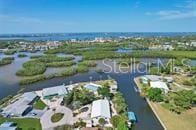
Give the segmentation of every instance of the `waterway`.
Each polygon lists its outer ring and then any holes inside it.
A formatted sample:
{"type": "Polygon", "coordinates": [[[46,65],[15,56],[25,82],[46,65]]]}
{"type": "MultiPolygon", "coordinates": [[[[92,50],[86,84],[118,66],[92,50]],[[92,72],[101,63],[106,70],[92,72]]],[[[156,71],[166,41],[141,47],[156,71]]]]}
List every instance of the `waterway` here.
{"type": "MultiPolygon", "coordinates": [[[[79,74],[72,76],[64,78],[56,78],[49,80],[38,82],[34,84],[24,86],[22,86],[26,88],[25,91],[34,91],[49,87],[52,87],[57,85],[74,83],[88,81],[93,80],[98,80],[107,79],[110,77],[116,80],[118,84],[119,90],[123,95],[126,101],[129,110],[135,112],[135,113],[137,117],[138,121],[135,126],[134,130],[163,130],[163,128],[158,120],[150,108],[145,100],[141,97],[137,91],[136,86],[133,79],[134,77],[145,74],[145,70],[140,72],[144,72],[144,73],[140,73],[133,68],[134,67],[126,68],[130,71],[121,71],[121,73],[118,69],[114,69],[110,72],[110,68],[103,65],[103,61],[98,61],[97,60],[98,64],[97,68],[103,68],[106,70],[108,69],[107,73],[100,74],[95,72],[95,69],[90,69],[92,70],[87,73],[79,74]]],[[[7,65],[0,67],[0,98],[2,98],[6,96],[11,94],[15,94],[19,90],[21,86],[19,86],[18,81],[19,81],[19,77],[15,76],[16,71],[21,68],[23,63],[29,60],[30,55],[34,55],[43,54],[39,52],[32,54],[28,54],[29,56],[24,58],[19,58],[16,56],[17,54],[14,55],[15,59],[13,63],[9,65],[7,65]]],[[[52,73],[57,71],[61,71],[62,68],[49,68],[45,73],[47,74],[52,73]]],[[[104,62],[108,64],[109,65],[115,65],[111,68],[116,68],[115,64],[109,60],[104,62]]],[[[75,59],[76,63],[77,61],[81,60],[81,57],[75,57],[75,59]]],[[[58,56],[63,56],[62,54],[58,54],[58,56]]],[[[148,58],[147,62],[152,60],[153,62],[153,59],[149,60],[148,58]]],[[[147,59],[142,59],[142,61],[146,61],[146,60],[147,59]]],[[[1,53],[0,57],[4,57],[1,53]]],[[[144,69],[142,66],[140,70],[144,69]]],[[[65,56],[69,56],[71,55],[67,55],[65,56]]]]}

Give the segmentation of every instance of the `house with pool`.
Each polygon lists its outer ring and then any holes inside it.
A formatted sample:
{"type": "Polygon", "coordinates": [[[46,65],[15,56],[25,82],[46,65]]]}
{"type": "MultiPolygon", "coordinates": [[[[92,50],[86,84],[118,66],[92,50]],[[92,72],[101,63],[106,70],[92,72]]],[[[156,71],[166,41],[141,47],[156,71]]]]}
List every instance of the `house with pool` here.
{"type": "Polygon", "coordinates": [[[102,87],[103,86],[93,83],[89,83],[85,85],[84,84],[84,88],[92,92],[97,93],[98,88],[102,87]]]}

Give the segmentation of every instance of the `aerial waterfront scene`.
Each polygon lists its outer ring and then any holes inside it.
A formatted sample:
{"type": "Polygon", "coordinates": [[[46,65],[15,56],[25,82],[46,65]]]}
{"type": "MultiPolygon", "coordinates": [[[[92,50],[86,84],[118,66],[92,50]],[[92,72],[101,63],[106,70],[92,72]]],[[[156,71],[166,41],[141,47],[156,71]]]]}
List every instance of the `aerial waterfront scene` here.
{"type": "Polygon", "coordinates": [[[196,0],[139,0],[66,0],[62,1],[52,0],[0,0],[0,130],[196,130],[196,16],[196,0]]]}

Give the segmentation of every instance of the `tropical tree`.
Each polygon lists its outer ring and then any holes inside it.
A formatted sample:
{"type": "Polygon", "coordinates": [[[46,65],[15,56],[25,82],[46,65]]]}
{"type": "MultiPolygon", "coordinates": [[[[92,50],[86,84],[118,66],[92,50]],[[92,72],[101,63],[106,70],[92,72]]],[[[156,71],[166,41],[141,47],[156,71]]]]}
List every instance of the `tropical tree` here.
{"type": "Polygon", "coordinates": [[[117,115],[116,115],[112,117],[111,117],[110,121],[114,128],[118,128],[117,127],[121,119],[121,117],[117,115]]]}
{"type": "Polygon", "coordinates": [[[110,89],[107,87],[100,87],[98,90],[98,94],[103,96],[104,97],[111,97],[110,89]]]}
{"type": "Polygon", "coordinates": [[[101,126],[103,127],[105,123],[105,119],[104,118],[100,118],[98,121],[101,126]]]}
{"type": "Polygon", "coordinates": [[[147,97],[152,101],[156,102],[160,102],[163,101],[163,95],[161,89],[157,88],[150,88],[148,91],[147,97]]]}

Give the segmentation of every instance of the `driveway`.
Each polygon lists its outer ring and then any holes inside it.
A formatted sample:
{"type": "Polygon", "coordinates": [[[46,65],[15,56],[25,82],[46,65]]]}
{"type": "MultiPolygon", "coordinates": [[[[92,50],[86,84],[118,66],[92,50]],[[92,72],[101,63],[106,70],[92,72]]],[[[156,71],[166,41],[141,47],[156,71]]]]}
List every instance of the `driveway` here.
{"type": "Polygon", "coordinates": [[[63,106],[59,106],[55,108],[57,109],[54,111],[51,109],[45,112],[43,116],[40,119],[41,124],[42,126],[42,130],[48,130],[55,127],[67,124],[69,125],[73,125],[73,115],[72,110],[71,110],[68,108],[63,106]],[[53,123],[51,120],[52,115],[56,113],[63,113],[64,115],[64,116],[59,122],[53,123]]]}

